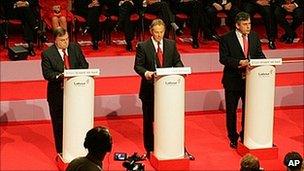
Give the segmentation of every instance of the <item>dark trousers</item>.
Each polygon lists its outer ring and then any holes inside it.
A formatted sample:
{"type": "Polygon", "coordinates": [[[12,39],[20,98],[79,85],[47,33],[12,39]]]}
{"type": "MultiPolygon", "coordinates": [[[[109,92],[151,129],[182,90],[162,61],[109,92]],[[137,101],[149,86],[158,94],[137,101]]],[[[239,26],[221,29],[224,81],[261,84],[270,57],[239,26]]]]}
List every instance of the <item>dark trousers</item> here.
{"type": "Polygon", "coordinates": [[[84,8],[74,9],[76,10],[76,14],[81,16],[85,18],[86,18],[86,25],[90,28],[89,31],[91,35],[91,40],[94,41],[99,41],[100,39],[100,30],[99,17],[101,13],[100,7],[94,7],[90,8],[84,8]]]}
{"type": "Polygon", "coordinates": [[[299,8],[299,7],[295,9],[292,13],[287,12],[286,10],[279,6],[276,6],[275,11],[275,13],[276,19],[279,25],[284,29],[285,33],[285,34],[290,35],[295,34],[296,29],[300,26],[303,21],[304,9],[304,8],[299,8]],[[290,23],[288,22],[286,18],[285,18],[287,14],[291,14],[293,17],[292,22],[290,23]]]}
{"type": "Polygon", "coordinates": [[[61,97],[56,97],[56,99],[48,100],[50,113],[52,123],[53,131],[55,142],[56,152],[58,153],[62,153],[62,149],[63,133],[63,93],[59,96],[61,97]]]}
{"type": "Polygon", "coordinates": [[[244,11],[250,14],[251,15],[251,19],[253,19],[253,15],[256,13],[258,13],[262,16],[265,26],[268,39],[273,41],[275,39],[277,30],[274,14],[272,6],[263,6],[253,3],[244,3],[243,7],[244,11]]]}
{"type": "Polygon", "coordinates": [[[126,42],[131,42],[133,40],[134,36],[134,28],[133,23],[131,23],[130,17],[134,12],[135,14],[135,8],[131,3],[127,1],[128,2],[123,3],[119,8],[119,14],[118,12],[119,17],[118,22],[118,26],[123,29],[124,34],[126,42]]]}
{"type": "Polygon", "coordinates": [[[228,139],[229,137],[230,141],[235,142],[237,141],[239,136],[240,136],[242,141],[243,137],[244,124],[245,108],[245,90],[226,90],[225,88],[225,92],[226,112],[226,125],[228,133],[228,139]],[[238,102],[241,97],[242,103],[242,119],[241,123],[242,127],[240,134],[238,134],[237,129],[237,116],[236,112],[237,110],[238,102]]]}
{"type": "Polygon", "coordinates": [[[89,25],[92,41],[99,41],[100,39],[100,32],[99,19],[100,13],[101,15],[100,8],[98,7],[91,7],[93,8],[88,8],[87,19],[86,17],[87,23],[88,27],[89,25]]]}
{"type": "Polygon", "coordinates": [[[147,6],[146,12],[155,14],[164,21],[164,22],[166,26],[166,35],[167,35],[171,25],[171,23],[174,23],[175,21],[175,20],[169,5],[167,2],[161,1],[162,2],[157,2],[147,6]]]}
{"type": "Polygon", "coordinates": [[[34,41],[35,34],[37,30],[34,29],[36,26],[38,30],[38,23],[36,19],[36,17],[32,9],[33,8],[27,7],[23,7],[25,8],[16,8],[14,9],[16,13],[17,17],[16,18],[20,19],[24,28],[24,37],[27,42],[30,43],[34,41]]]}
{"type": "Polygon", "coordinates": [[[148,152],[153,151],[154,147],[154,135],[153,131],[154,113],[154,101],[152,100],[142,100],[143,119],[143,130],[144,146],[146,151],[148,152]]]}
{"type": "Polygon", "coordinates": [[[201,11],[202,7],[202,3],[199,1],[189,1],[191,2],[183,3],[183,2],[178,4],[177,7],[177,12],[182,12],[188,15],[190,18],[191,35],[193,39],[193,40],[197,40],[200,27],[201,26],[205,23],[204,21],[205,17],[201,11]]]}

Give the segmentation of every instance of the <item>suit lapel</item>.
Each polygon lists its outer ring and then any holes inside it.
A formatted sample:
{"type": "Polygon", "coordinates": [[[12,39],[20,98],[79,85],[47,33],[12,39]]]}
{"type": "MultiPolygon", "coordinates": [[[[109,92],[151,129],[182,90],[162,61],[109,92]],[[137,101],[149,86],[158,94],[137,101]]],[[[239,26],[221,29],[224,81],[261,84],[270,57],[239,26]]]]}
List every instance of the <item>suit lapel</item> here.
{"type": "Polygon", "coordinates": [[[54,62],[55,61],[57,66],[60,66],[60,68],[64,68],[64,63],[60,54],[59,53],[59,52],[56,46],[54,44],[53,47],[53,51],[54,55],[53,53],[54,58],[54,62]]]}
{"type": "Polygon", "coordinates": [[[167,58],[169,57],[168,52],[170,51],[166,50],[170,47],[168,47],[168,43],[166,39],[163,39],[163,61],[164,59],[163,63],[163,67],[167,66],[167,61],[168,59],[167,58]]]}
{"type": "Polygon", "coordinates": [[[237,48],[239,52],[242,56],[242,58],[245,58],[245,56],[241,45],[239,41],[235,32],[235,30],[232,39],[233,37],[233,39],[231,43],[235,44],[233,43],[238,42],[237,45],[236,50],[237,48]]]}
{"type": "Polygon", "coordinates": [[[151,37],[148,43],[148,49],[150,53],[148,54],[151,54],[151,58],[152,62],[154,65],[155,67],[155,64],[154,64],[156,60],[156,63],[157,67],[160,67],[160,62],[156,55],[156,50],[154,46],[151,37]]]}

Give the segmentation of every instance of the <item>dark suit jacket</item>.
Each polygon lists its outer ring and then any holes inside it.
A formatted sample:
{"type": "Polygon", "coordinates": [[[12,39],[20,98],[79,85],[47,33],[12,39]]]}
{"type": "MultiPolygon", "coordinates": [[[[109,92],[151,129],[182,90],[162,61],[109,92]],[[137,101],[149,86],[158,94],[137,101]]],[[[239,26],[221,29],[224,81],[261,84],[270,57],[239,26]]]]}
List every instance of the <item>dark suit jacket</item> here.
{"type": "MultiPolygon", "coordinates": [[[[155,71],[155,66],[160,67],[160,63],[157,57],[156,56],[156,50],[154,46],[151,38],[147,40],[138,44],[137,47],[134,69],[142,78],[141,83],[139,97],[143,100],[152,100],[154,96],[154,89],[153,80],[146,80],[145,75],[144,75],[146,71],[155,71]]],[[[175,41],[167,39],[163,39],[163,50],[164,60],[163,67],[183,67],[183,64],[180,58],[180,55],[177,50],[175,41]]]]}
{"type": "MultiPolygon", "coordinates": [[[[54,44],[42,53],[42,63],[41,61],[42,70],[44,78],[48,81],[47,98],[48,101],[52,101],[54,100],[63,92],[61,88],[62,82],[62,80],[56,78],[56,76],[64,72],[64,64],[62,58],[59,53],[56,46],[54,44]]],[[[68,54],[69,56],[71,69],[85,69],[89,66],[80,48],[77,44],[73,43],[70,43],[68,47],[68,54]]]]}
{"type": "MultiPolygon", "coordinates": [[[[245,55],[244,54],[241,46],[237,38],[235,31],[231,31],[226,34],[222,36],[222,39],[219,46],[220,60],[219,58],[220,63],[224,65],[224,71],[222,81],[223,84],[225,89],[230,90],[241,90],[245,88],[245,82],[243,78],[242,80],[242,75],[243,69],[238,68],[240,60],[245,59],[245,55]]],[[[265,58],[265,56],[262,51],[261,46],[261,44],[257,33],[253,32],[252,32],[248,35],[249,51],[249,55],[251,59],[254,59],[265,58]]]]}

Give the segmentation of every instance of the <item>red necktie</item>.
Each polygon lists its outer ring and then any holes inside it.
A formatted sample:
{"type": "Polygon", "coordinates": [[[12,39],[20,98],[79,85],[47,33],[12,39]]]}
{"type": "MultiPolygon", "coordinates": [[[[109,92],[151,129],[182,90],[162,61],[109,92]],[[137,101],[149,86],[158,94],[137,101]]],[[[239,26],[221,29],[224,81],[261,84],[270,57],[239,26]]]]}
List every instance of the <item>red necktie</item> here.
{"type": "Polygon", "coordinates": [[[160,47],[160,42],[156,43],[158,44],[157,52],[157,56],[159,60],[160,64],[161,67],[163,64],[163,53],[160,47]]]}
{"type": "Polygon", "coordinates": [[[65,69],[70,69],[70,64],[68,55],[67,55],[65,50],[67,49],[62,49],[63,55],[64,53],[63,57],[64,61],[64,65],[65,69]]]}
{"type": "Polygon", "coordinates": [[[243,46],[244,46],[243,50],[245,58],[247,58],[248,52],[248,40],[246,36],[247,35],[242,35],[243,41],[243,46]]]}

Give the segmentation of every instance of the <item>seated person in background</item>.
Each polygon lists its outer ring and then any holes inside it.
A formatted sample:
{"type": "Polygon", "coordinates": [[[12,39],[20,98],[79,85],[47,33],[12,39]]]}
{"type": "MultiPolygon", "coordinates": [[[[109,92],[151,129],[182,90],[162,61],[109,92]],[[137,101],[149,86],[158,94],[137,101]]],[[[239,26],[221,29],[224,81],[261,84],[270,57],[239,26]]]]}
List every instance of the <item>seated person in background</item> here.
{"type": "Polygon", "coordinates": [[[255,156],[248,153],[244,156],[243,157],[241,160],[241,166],[240,171],[257,171],[264,170],[260,168],[260,166],[259,159],[255,156]]]}
{"type": "Polygon", "coordinates": [[[303,166],[303,159],[301,155],[297,152],[292,151],[292,152],[287,153],[284,158],[284,162],[283,160],[285,167],[286,165],[287,171],[302,171],[304,169],[303,166]]]}
{"type": "Polygon", "coordinates": [[[277,0],[276,2],[275,13],[276,19],[279,25],[284,29],[285,33],[281,38],[281,42],[282,41],[289,44],[294,42],[293,41],[296,36],[296,29],[300,26],[303,21],[304,11],[304,1],[302,0],[277,0]],[[291,14],[293,16],[291,24],[290,22],[289,24],[286,18],[285,18],[287,14],[291,14]]]}
{"type": "Polygon", "coordinates": [[[204,8],[206,7],[206,3],[202,0],[184,0],[178,1],[174,0],[170,0],[172,11],[174,11],[174,13],[185,13],[190,19],[190,28],[191,36],[193,41],[192,46],[194,49],[199,48],[199,43],[198,39],[199,29],[203,30],[207,35],[211,37],[211,29],[210,31],[209,26],[207,23],[207,18],[204,8]]]}
{"type": "Polygon", "coordinates": [[[43,4],[40,0],[40,6],[42,7],[41,9],[45,18],[50,19],[51,21],[52,27],[53,29],[59,27],[59,26],[67,30],[67,17],[68,1],[66,0],[61,1],[57,0],[53,0],[49,1],[44,1],[43,4]]]}
{"type": "Polygon", "coordinates": [[[212,31],[215,32],[216,27],[217,15],[218,12],[224,12],[228,17],[227,25],[229,26],[230,30],[233,30],[235,27],[235,23],[234,21],[235,17],[240,11],[237,7],[238,0],[208,0],[207,11],[208,17],[210,21],[212,31]]]}
{"type": "Polygon", "coordinates": [[[34,42],[35,36],[39,36],[42,42],[45,42],[47,38],[46,37],[42,32],[41,28],[40,27],[41,24],[40,15],[38,12],[38,0],[1,0],[1,5],[4,9],[4,18],[7,19],[17,19],[21,20],[23,28],[25,41],[28,43],[28,47],[29,55],[31,56],[35,56],[36,54],[34,50],[34,42]]]}
{"type": "Polygon", "coordinates": [[[85,34],[90,31],[93,46],[93,50],[98,50],[99,48],[98,43],[100,39],[100,30],[99,17],[102,13],[106,7],[105,5],[105,1],[101,0],[74,0],[73,3],[73,9],[75,13],[76,14],[85,18],[86,20],[86,26],[83,31],[83,34],[85,34]]]}
{"type": "Polygon", "coordinates": [[[250,14],[252,19],[255,19],[252,17],[256,14],[254,13],[258,13],[262,16],[266,30],[267,37],[269,41],[268,46],[271,49],[276,49],[275,41],[277,29],[277,24],[276,26],[273,8],[273,2],[270,0],[241,0],[241,3],[243,10],[244,11],[250,14]]]}
{"type": "Polygon", "coordinates": [[[146,8],[146,12],[149,13],[151,13],[156,15],[161,19],[163,20],[166,26],[166,28],[165,37],[168,38],[169,36],[170,25],[173,28],[177,36],[179,36],[183,34],[183,32],[175,22],[175,19],[172,13],[169,3],[164,0],[142,0],[142,6],[146,8]]]}
{"type": "Polygon", "coordinates": [[[126,46],[126,50],[128,51],[132,51],[132,45],[131,41],[133,40],[135,35],[134,32],[135,32],[134,27],[134,23],[132,23],[130,19],[131,15],[137,13],[138,11],[138,5],[139,5],[137,0],[117,0],[113,1],[109,1],[109,5],[108,12],[111,16],[112,15],[118,16],[118,21],[115,27],[114,28],[115,31],[120,30],[122,30],[124,33],[125,40],[127,45],[126,46]]]}
{"type": "Polygon", "coordinates": [[[99,126],[94,128],[93,128],[87,132],[86,137],[84,143],[84,147],[88,150],[88,154],[84,157],[79,157],[71,161],[68,166],[66,170],[67,171],[102,171],[102,162],[107,152],[110,152],[112,148],[112,138],[110,133],[108,129],[104,127],[99,126]]]}

